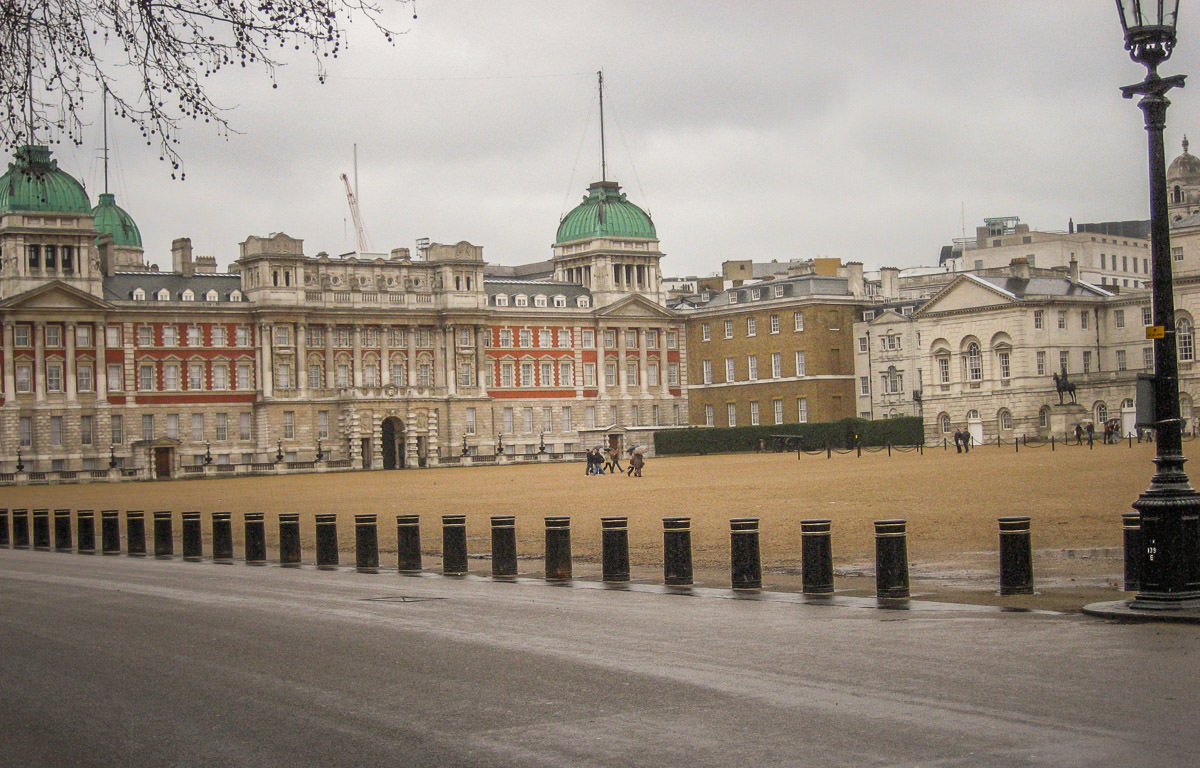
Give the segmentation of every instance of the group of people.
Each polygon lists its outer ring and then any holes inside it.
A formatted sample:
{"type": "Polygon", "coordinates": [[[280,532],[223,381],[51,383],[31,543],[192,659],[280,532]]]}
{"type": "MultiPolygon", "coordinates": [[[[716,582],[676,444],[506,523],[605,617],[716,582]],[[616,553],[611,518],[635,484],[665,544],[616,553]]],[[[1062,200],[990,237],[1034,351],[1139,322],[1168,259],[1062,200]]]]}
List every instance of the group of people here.
{"type": "Polygon", "coordinates": [[[969,452],[972,439],[970,432],[966,429],[962,428],[956,428],[954,432],[954,441],[957,453],[969,452]]]}
{"type": "Polygon", "coordinates": [[[631,477],[642,477],[642,471],[645,462],[643,446],[634,446],[627,449],[628,457],[628,469],[622,468],[620,461],[620,452],[615,446],[602,450],[599,446],[588,451],[586,458],[586,475],[603,475],[606,470],[611,474],[620,471],[631,477]]]}

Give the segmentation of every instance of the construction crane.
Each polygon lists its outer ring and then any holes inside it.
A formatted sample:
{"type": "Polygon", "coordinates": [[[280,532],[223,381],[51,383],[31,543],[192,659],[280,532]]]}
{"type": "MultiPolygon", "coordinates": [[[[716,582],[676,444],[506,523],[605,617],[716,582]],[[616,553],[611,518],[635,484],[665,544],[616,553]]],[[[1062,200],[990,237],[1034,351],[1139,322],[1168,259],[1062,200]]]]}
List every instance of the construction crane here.
{"type": "Polygon", "coordinates": [[[357,243],[357,248],[360,253],[371,251],[371,247],[360,211],[356,194],[347,175],[343,173],[341,178],[345,186],[347,199],[354,223],[357,243]]]}

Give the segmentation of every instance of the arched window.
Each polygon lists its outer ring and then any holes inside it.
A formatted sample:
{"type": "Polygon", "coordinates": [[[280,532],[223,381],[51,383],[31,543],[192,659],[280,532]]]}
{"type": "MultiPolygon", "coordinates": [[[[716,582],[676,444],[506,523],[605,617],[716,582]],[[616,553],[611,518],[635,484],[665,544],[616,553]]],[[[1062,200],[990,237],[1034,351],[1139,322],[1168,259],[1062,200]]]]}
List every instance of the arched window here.
{"type": "Polygon", "coordinates": [[[1108,420],[1108,412],[1106,404],[1101,401],[1094,406],[1094,418],[1097,423],[1102,423],[1108,420]]]}
{"type": "Polygon", "coordinates": [[[973,419],[979,419],[979,413],[976,409],[972,409],[967,412],[966,416],[968,420],[973,419]]]}
{"type": "Polygon", "coordinates": [[[940,428],[942,432],[947,434],[952,431],[952,424],[950,416],[946,413],[942,413],[939,417],[940,428]]]}
{"type": "Polygon", "coordinates": [[[216,290],[211,289],[206,292],[204,301],[208,302],[215,302],[219,300],[219,296],[216,290]]]}
{"type": "Polygon", "coordinates": [[[1121,409],[1131,408],[1135,407],[1134,406],[1134,400],[1131,398],[1127,398],[1121,401],[1121,409]]]}
{"type": "Polygon", "coordinates": [[[1038,419],[1039,427],[1045,428],[1049,426],[1049,418],[1050,408],[1044,406],[1039,410],[1038,419]]]}
{"type": "Polygon", "coordinates": [[[1012,430],[1013,426],[1012,413],[1006,409],[1001,409],[998,414],[998,421],[1001,430],[1012,430]]]}
{"type": "Polygon", "coordinates": [[[144,301],[146,298],[146,294],[145,290],[139,287],[135,289],[132,294],[132,299],[135,301],[144,301]]]}
{"type": "Polygon", "coordinates": [[[505,294],[497,294],[495,297],[495,306],[508,306],[509,302],[508,296],[505,294]]]}
{"type": "Polygon", "coordinates": [[[547,297],[542,294],[538,294],[534,296],[534,307],[547,307],[547,297]]]}
{"type": "Polygon", "coordinates": [[[965,360],[967,379],[971,382],[977,382],[982,381],[983,377],[982,364],[982,357],[979,344],[975,342],[971,342],[967,347],[965,360]]]}
{"type": "Polygon", "coordinates": [[[184,290],[180,298],[184,301],[195,301],[195,295],[191,288],[184,290]]]}
{"type": "Polygon", "coordinates": [[[170,301],[170,294],[167,289],[163,288],[157,292],[156,299],[160,301],[170,301]]]}
{"type": "Polygon", "coordinates": [[[1190,321],[1185,318],[1181,318],[1176,321],[1176,339],[1178,356],[1179,362],[1189,362],[1194,361],[1195,357],[1192,327],[1190,321]]]}
{"type": "Polygon", "coordinates": [[[229,300],[232,302],[240,302],[243,300],[243,296],[240,290],[233,290],[229,295],[229,300]]]}
{"type": "Polygon", "coordinates": [[[517,294],[514,299],[514,306],[520,306],[518,307],[528,306],[528,297],[523,294],[517,294]]]}

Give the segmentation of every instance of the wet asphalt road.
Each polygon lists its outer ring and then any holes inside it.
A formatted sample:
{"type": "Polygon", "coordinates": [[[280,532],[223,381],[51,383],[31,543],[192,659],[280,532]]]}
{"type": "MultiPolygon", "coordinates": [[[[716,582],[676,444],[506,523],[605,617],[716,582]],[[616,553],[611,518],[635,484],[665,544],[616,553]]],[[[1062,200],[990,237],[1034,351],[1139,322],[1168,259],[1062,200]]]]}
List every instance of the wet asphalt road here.
{"type": "Polygon", "coordinates": [[[1199,629],[1194,625],[1126,625],[1078,616],[942,610],[883,611],[858,604],[839,607],[518,583],[290,569],[0,550],[0,766],[1194,766],[1200,763],[1199,629]]]}

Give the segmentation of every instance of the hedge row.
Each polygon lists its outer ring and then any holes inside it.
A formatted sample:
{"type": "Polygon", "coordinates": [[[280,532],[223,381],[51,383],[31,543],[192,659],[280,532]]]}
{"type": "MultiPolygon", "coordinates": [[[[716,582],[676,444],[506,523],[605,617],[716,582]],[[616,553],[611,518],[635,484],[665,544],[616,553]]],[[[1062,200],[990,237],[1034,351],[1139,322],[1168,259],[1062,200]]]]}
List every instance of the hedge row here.
{"type": "MultiPolygon", "coordinates": [[[[826,447],[844,449],[854,446],[856,441],[863,446],[902,445],[915,445],[924,441],[922,420],[916,416],[891,419],[874,421],[856,418],[848,418],[835,422],[747,426],[743,427],[690,427],[686,429],[659,431],[654,434],[655,453],[659,455],[721,453],[760,450],[760,440],[767,450],[776,450],[777,435],[797,436],[803,449],[814,450],[826,447]]],[[[788,440],[787,450],[795,449],[796,443],[788,440]]]]}

